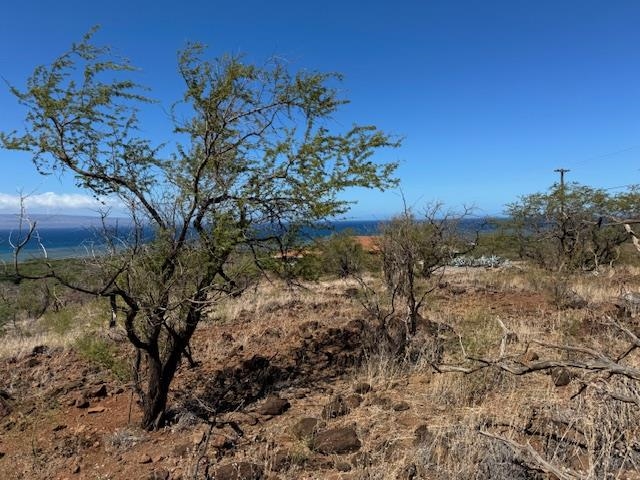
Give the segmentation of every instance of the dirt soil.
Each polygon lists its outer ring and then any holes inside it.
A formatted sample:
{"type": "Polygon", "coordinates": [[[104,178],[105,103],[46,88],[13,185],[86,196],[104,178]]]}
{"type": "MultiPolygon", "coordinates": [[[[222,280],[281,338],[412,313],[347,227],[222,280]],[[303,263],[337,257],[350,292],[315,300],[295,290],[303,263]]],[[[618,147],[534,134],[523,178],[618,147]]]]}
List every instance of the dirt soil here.
{"type": "MultiPolygon", "coordinates": [[[[362,348],[372,328],[356,301],[348,297],[348,289],[339,285],[326,290],[318,301],[292,299],[257,308],[248,304],[231,319],[203,324],[193,341],[193,355],[199,366],[192,369],[184,362],[172,386],[168,427],[150,433],[137,428],[141,413],[131,386],[116,379],[110,371],[94,366],[72,349],[35,348],[31,353],[0,360],[0,479],[163,479],[296,479],[423,478],[411,460],[430,429],[453,425],[474,414],[474,402],[453,406],[450,399],[438,397],[438,374],[428,367],[395,374],[393,364],[372,363],[372,352],[362,348]]],[[[540,292],[501,291],[473,287],[440,289],[433,299],[435,323],[481,309],[503,319],[534,319],[553,314],[554,309],[540,292]]],[[[541,374],[533,388],[551,389],[559,402],[568,401],[569,392],[552,386],[550,378],[541,374]]],[[[121,333],[113,332],[104,334],[121,347],[122,358],[133,355],[121,333]]]]}

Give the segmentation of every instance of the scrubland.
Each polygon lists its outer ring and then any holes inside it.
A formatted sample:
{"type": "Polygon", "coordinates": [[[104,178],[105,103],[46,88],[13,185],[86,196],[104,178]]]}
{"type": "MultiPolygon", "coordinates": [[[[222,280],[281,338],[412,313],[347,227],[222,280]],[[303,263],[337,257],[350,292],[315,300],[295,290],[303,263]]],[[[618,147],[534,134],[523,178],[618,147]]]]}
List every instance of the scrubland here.
{"type": "MultiPolygon", "coordinates": [[[[89,299],[34,318],[7,324],[0,340],[0,477],[15,479],[476,479],[640,479],[640,371],[637,300],[633,293],[640,291],[640,269],[626,266],[560,277],[517,262],[500,268],[448,268],[423,307],[416,335],[400,349],[393,341],[403,334],[402,314],[389,315],[386,333],[363,305],[363,294],[357,281],[327,277],[294,285],[265,279],[239,297],[230,297],[214,308],[191,342],[192,365],[184,359],[171,389],[169,424],[159,431],[147,432],[136,427],[141,416],[130,373],[136,355],[119,326],[108,329],[110,313],[105,302],[89,299]]],[[[382,281],[373,275],[364,278],[374,291],[383,292],[382,281]]]]}

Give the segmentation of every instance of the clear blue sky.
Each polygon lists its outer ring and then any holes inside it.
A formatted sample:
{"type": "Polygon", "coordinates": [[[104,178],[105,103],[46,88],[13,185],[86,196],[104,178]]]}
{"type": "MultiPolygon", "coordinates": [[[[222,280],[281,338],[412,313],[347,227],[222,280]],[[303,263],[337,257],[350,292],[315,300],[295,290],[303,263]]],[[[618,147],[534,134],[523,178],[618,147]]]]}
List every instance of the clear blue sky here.
{"type": "MultiPolygon", "coordinates": [[[[275,54],[288,58],[293,68],[339,71],[346,76],[342,88],[351,102],[336,118],[336,128],[348,127],[354,122],[373,125],[406,138],[402,148],[380,155],[380,160],[399,160],[402,188],[409,203],[418,207],[435,199],[452,206],[476,204],[479,213],[496,214],[519,195],[543,190],[558,179],[553,168],[562,167],[572,169],[566,179],[606,188],[640,182],[640,2],[632,0],[384,1],[234,1],[108,1],[102,2],[35,0],[9,3],[0,17],[0,76],[19,87],[36,65],[50,62],[93,25],[102,25],[95,42],[110,45],[142,69],[139,80],[152,88],[153,95],[166,107],[181,96],[181,86],[176,73],[176,52],[190,39],[209,44],[213,56],[225,52],[246,52],[250,60],[260,61],[275,54]]],[[[42,194],[41,210],[50,205],[83,205],[70,179],[38,176],[28,158],[1,150],[0,211],[6,211],[18,189],[42,194]]],[[[356,190],[346,195],[359,201],[350,214],[354,218],[382,219],[402,209],[398,192],[379,193],[356,190]]],[[[4,86],[0,90],[0,130],[10,130],[21,124],[21,111],[4,86]]],[[[159,105],[146,129],[155,140],[163,140],[165,115],[159,105]]]]}

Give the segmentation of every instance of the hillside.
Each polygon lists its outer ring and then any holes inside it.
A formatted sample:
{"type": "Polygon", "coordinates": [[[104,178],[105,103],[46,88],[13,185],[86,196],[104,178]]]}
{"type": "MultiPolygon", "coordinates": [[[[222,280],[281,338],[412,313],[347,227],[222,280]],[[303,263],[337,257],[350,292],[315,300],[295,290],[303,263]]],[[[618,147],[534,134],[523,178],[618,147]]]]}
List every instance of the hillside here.
{"type": "Polygon", "coordinates": [[[553,280],[541,272],[514,267],[501,269],[451,269],[427,305],[417,335],[401,357],[396,357],[377,334],[373,320],[366,315],[353,284],[337,279],[307,284],[303,290],[267,283],[240,298],[227,300],[198,331],[191,345],[196,367],[184,362],[171,389],[171,425],[151,433],[136,427],[141,415],[127,373],[132,353],[120,329],[108,330],[105,312],[90,303],[76,312],[76,325],[59,335],[33,322],[18,326],[25,336],[9,329],[0,340],[0,478],[23,479],[354,479],[465,479],[636,478],[640,457],[637,371],[640,362],[633,347],[620,363],[632,373],[630,377],[595,368],[547,368],[516,376],[497,366],[532,367],[544,362],[595,362],[589,350],[554,348],[554,344],[588,347],[600,353],[598,366],[628,350],[637,322],[635,313],[619,301],[620,289],[639,289],[638,272],[626,268],[572,279],[572,295],[554,296],[553,280]],[[492,368],[485,359],[502,359],[492,368]]]}

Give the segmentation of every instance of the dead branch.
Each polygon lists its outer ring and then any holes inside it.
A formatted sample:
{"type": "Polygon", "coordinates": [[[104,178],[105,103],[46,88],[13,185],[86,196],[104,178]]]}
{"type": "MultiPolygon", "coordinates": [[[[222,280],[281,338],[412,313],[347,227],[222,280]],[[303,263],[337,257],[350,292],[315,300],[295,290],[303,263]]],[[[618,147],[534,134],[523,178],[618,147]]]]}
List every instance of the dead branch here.
{"type": "Polygon", "coordinates": [[[528,468],[535,471],[541,470],[546,473],[554,475],[560,480],[587,480],[587,477],[571,469],[555,466],[545,459],[529,444],[523,445],[505,437],[481,430],[478,430],[480,434],[488,438],[499,441],[510,447],[517,453],[523,453],[529,456],[536,466],[536,467],[525,465],[528,468]]]}

